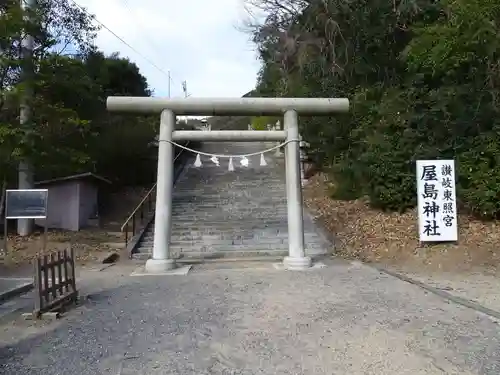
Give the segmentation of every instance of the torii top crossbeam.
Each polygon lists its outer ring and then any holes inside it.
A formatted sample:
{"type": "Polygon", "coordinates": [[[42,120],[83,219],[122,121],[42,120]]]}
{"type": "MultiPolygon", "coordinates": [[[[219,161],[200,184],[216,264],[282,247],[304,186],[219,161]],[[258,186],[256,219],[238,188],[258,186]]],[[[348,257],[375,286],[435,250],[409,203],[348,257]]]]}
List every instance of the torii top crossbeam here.
{"type": "Polygon", "coordinates": [[[328,116],[336,113],[349,112],[349,100],[345,98],[248,98],[182,98],[126,97],[113,96],[107,98],[107,108],[110,112],[159,114],[164,110],[171,110],[177,115],[219,116],[232,115],[274,116],[283,114],[289,110],[293,110],[302,115],[328,116]]]}

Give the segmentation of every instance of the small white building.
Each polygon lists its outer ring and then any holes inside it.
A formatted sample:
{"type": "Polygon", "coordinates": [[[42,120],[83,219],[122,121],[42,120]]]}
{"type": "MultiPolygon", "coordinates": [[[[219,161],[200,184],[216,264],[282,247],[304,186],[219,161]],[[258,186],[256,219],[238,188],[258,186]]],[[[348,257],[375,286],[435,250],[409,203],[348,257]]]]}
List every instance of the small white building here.
{"type": "MultiPolygon", "coordinates": [[[[37,182],[35,184],[36,188],[48,189],[47,220],[47,227],[53,229],[62,229],[74,231],[78,231],[83,228],[95,225],[99,218],[98,203],[98,193],[99,187],[102,183],[111,184],[109,180],[91,173],[84,173],[75,175],[37,182]]],[[[43,226],[46,224],[44,218],[35,220],[36,225],[43,226]]]]}

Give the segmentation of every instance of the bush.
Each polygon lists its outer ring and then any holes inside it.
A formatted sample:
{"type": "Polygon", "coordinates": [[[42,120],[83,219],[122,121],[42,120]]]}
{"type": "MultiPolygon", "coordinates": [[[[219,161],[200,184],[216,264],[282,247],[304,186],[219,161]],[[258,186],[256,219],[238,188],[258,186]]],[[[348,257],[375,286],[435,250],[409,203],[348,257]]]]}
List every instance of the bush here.
{"type": "Polygon", "coordinates": [[[477,216],[487,219],[500,219],[500,140],[497,133],[490,132],[474,138],[468,150],[464,150],[457,158],[458,194],[461,200],[463,207],[477,216]]]}

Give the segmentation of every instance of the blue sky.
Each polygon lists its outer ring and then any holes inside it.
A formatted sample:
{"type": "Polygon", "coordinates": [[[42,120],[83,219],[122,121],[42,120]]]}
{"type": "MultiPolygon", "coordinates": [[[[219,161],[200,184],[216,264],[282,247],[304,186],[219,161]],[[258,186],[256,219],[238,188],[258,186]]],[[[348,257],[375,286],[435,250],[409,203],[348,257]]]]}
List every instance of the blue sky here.
{"type": "Polygon", "coordinates": [[[97,46],[106,53],[117,52],[135,62],[146,77],[156,96],[168,96],[168,80],[166,72],[171,71],[171,93],[172,97],[183,96],[181,82],[186,79],[188,91],[194,97],[239,97],[254,88],[259,65],[256,58],[255,47],[249,40],[249,36],[238,29],[247,16],[243,6],[243,0],[74,0],[80,5],[84,7],[99,20],[138,51],[139,55],[102,27],[96,42],[97,46]],[[141,54],[154,63],[160,70],[144,59],[141,54]]]}

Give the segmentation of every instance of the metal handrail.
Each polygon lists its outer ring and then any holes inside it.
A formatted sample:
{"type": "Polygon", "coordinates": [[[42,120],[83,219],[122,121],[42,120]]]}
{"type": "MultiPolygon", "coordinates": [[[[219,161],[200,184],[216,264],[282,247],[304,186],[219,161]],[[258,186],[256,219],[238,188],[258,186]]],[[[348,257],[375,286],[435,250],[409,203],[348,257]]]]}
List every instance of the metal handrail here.
{"type": "MultiPolygon", "coordinates": [[[[135,215],[142,206],[148,197],[149,197],[156,187],[157,183],[155,182],[153,186],[147,193],[144,197],[136,207],[125,221],[121,227],[120,229],[122,233],[126,226],[135,215]]],[[[178,154],[180,155],[180,154],[182,151],[178,154]]],[[[174,161],[175,163],[175,158],[174,161]]]]}
{"type": "MultiPolygon", "coordinates": [[[[129,244],[128,243],[128,226],[131,220],[132,222],[132,238],[135,234],[135,218],[140,209],[141,219],[141,223],[144,218],[144,213],[142,208],[147,201],[151,206],[151,199],[150,199],[157,185],[156,181],[151,188],[135,208],[127,218],[123,224],[120,229],[121,232],[125,232],[125,245],[129,244]]],[[[180,157],[185,150],[181,149],[174,158],[173,163],[180,157]]],[[[186,142],[186,146],[188,146],[190,142],[186,142]]]]}

